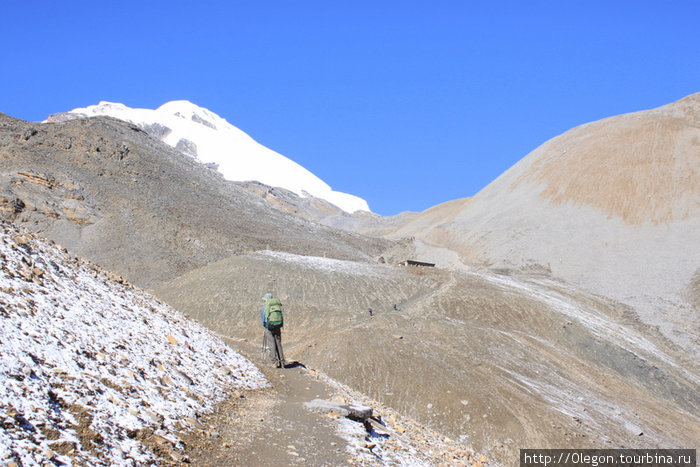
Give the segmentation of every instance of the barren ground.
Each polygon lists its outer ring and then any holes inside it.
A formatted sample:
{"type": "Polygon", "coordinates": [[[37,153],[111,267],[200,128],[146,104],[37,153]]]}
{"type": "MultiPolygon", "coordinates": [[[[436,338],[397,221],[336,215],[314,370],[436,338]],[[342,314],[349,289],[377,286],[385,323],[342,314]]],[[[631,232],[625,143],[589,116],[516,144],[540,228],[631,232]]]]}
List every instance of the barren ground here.
{"type": "Polygon", "coordinates": [[[159,296],[220,334],[259,341],[258,306],[260,298],[269,288],[285,302],[285,350],[298,360],[428,426],[498,461],[513,459],[519,448],[531,446],[609,447],[641,447],[694,444],[700,431],[697,364],[654,329],[641,323],[631,309],[607,300],[586,294],[546,276],[516,276],[479,272],[470,273],[435,269],[413,269],[304,257],[270,252],[229,258],[184,276],[156,290],[159,296]],[[367,311],[370,306],[375,312],[371,318],[367,311]]]}
{"type": "Polygon", "coordinates": [[[285,369],[277,369],[261,360],[257,345],[241,340],[228,339],[228,343],[245,354],[259,365],[272,385],[271,389],[232,393],[212,415],[203,418],[199,428],[183,436],[187,446],[186,453],[192,465],[215,466],[247,465],[266,466],[295,465],[330,466],[347,465],[446,465],[479,467],[489,465],[487,458],[449,439],[371,399],[329,379],[323,374],[296,361],[289,363],[285,369]],[[373,407],[373,415],[370,432],[361,423],[327,414],[318,414],[310,411],[304,404],[318,398],[373,407]]]}

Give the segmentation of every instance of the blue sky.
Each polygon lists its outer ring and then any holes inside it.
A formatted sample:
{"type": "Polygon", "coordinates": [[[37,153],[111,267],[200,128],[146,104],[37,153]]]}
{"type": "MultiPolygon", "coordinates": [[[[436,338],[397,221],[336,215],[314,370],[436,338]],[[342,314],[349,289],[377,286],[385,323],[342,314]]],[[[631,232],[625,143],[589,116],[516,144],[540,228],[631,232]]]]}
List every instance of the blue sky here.
{"type": "Polygon", "coordinates": [[[155,108],[170,100],[186,99],[215,112],[262,143],[303,165],[336,189],[364,197],[374,212],[384,215],[423,210],[447,200],[472,196],[541,143],[575,126],[617,114],[657,107],[700,91],[700,1],[623,0],[605,1],[289,1],[65,1],[5,0],[0,11],[0,34],[5,45],[0,63],[0,112],[27,120],[44,120],[49,114],[98,103],[102,100],[121,102],[132,107],[155,108]]]}

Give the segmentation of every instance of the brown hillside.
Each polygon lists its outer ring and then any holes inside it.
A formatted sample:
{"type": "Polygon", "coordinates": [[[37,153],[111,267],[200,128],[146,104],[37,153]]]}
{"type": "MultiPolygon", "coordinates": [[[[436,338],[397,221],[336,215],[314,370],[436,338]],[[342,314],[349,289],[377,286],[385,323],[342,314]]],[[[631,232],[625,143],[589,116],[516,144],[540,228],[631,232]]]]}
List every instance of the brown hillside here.
{"type": "Polygon", "coordinates": [[[0,216],[34,230],[142,286],[151,286],[213,261],[242,252],[268,248],[371,262],[390,242],[340,231],[313,223],[279,209],[237,184],[226,181],[218,174],[152,137],[131,124],[105,117],[44,124],[25,122],[0,114],[0,216]]]}
{"type": "Polygon", "coordinates": [[[549,142],[539,150],[539,155],[526,173],[516,182],[515,186],[522,182],[547,186],[540,195],[556,204],[590,205],[629,224],[663,223],[700,216],[700,94],[695,94],[675,103],[654,110],[613,117],[576,128],[549,142]]]}
{"type": "Polygon", "coordinates": [[[681,368],[693,366],[653,330],[639,324],[627,309],[604,300],[591,298],[570,287],[547,279],[453,272],[438,269],[404,268],[266,252],[224,259],[159,287],[156,292],[169,303],[191,315],[221,335],[244,337],[248,342],[259,343],[262,335],[259,313],[260,297],[270,289],[285,302],[284,345],[288,358],[307,364],[487,455],[506,464],[517,457],[517,449],[524,446],[561,446],[576,447],[681,445],[691,442],[699,426],[696,368],[690,374],[681,368]]]}
{"type": "MultiPolygon", "coordinates": [[[[700,269],[700,163],[700,93],[663,107],[609,118],[577,127],[541,145],[467,202],[453,201],[401,220],[392,219],[369,226],[356,223],[357,231],[393,236],[414,236],[423,243],[459,252],[464,261],[477,266],[503,270],[536,270],[548,273],[592,292],[612,298],[632,307],[644,322],[658,327],[668,339],[692,352],[697,352],[697,307],[691,298],[692,278],[700,269]]],[[[435,254],[429,249],[424,249],[424,255],[435,254]]]]}

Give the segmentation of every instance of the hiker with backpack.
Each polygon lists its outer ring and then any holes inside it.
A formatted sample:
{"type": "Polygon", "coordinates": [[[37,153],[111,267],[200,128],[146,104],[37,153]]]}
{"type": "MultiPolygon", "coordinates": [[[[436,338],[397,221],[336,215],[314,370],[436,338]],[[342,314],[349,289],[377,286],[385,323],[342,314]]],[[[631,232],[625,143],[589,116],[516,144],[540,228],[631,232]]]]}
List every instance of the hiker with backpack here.
{"type": "Polygon", "coordinates": [[[273,298],[272,294],[268,292],[263,298],[264,304],[261,308],[261,317],[263,326],[265,330],[264,339],[264,347],[269,347],[269,355],[271,360],[277,368],[282,368],[286,365],[281,342],[281,330],[283,326],[282,303],[278,298],[273,298]]]}

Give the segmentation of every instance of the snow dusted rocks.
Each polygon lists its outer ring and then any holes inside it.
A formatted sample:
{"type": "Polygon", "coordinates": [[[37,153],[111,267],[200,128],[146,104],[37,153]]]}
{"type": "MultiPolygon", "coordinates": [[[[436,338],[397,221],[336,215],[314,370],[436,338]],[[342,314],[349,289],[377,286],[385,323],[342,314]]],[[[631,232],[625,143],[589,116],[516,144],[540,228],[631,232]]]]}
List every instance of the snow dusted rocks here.
{"type": "Polygon", "coordinates": [[[66,464],[111,465],[151,464],[160,456],[180,461],[177,432],[190,427],[199,415],[211,410],[230,388],[252,389],[268,385],[261,373],[247,360],[237,354],[198,324],[116,277],[59,249],[20,231],[10,223],[1,222],[0,231],[0,464],[42,465],[49,461],[66,464]]]}

